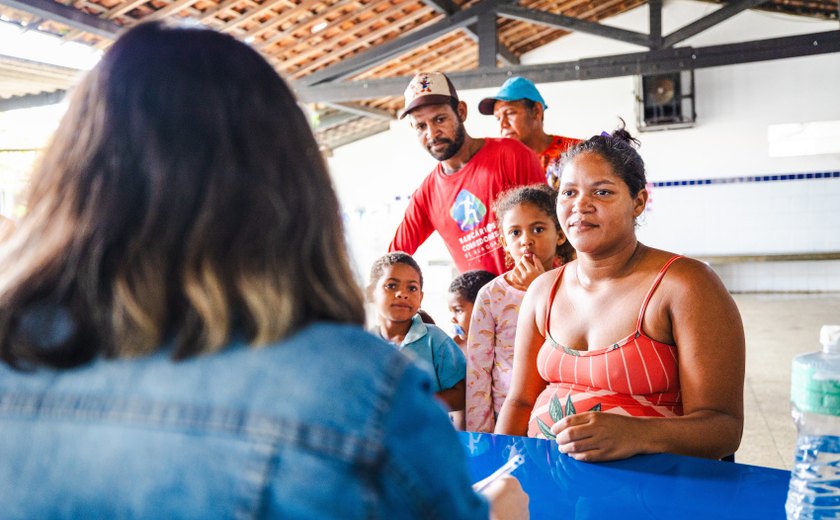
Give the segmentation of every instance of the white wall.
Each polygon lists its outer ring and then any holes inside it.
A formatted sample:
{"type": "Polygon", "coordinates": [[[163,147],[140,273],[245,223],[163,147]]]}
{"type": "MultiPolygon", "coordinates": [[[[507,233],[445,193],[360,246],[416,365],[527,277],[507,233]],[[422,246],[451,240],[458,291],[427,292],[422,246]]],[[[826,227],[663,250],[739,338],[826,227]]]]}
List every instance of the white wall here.
{"type": "MultiPolygon", "coordinates": [[[[768,148],[768,124],[840,120],[840,53],[695,70],[696,122],[693,128],[641,133],[641,153],[646,162],[650,182],[831,171],[840,171],[840,153],[790,157],[771,157],[768,148]]],[[[647,244],[692,255],[840,252],[840,178],[825,179],[654,187],[652,206],[638,235],[647,244]]],[[[390,131],[338,149],[329,163],[350,224],[350,242],[362,272],[388,244],[409,195],[436,163],[417,143],[406,121],[395,121],[390,131]]],[[[582,137],[613,129],[621,116],[635,134],[634,77],[540,84],[540,90],[549,105],[545,126],[550,133],[582,137]]],[[[748,10],[680,44],[694,47],[839,29],[839,24],[748,10]]],[[[572,34],[523,56],[522,64],[561,62],[587,57],[642,51],[641,47],[583,34],[572,34]]],[[[693,1],[670,0],[663,7],[663,35],[668,33],[720,7],[693,1]]],[[[478,100],[497,91],[492,88],[458,92],[470,107],[466,127],[472,136],[498,135],[494,119],[477,113],[478,100]]],[[[438,267],[449,259],[439,239],[419,250],[417,257],[439,271],[440,285],[453,273],[449,267],[438,267]]],[[[603,23],[647,33],[648,16],[647,5],[603,23]]],[[[836,262],[809,263],[810,278],[825,279],[822,290],[840,290],[836,262]]],[[[796,276],[766,274],[767,279],[779,278],[779,282],[761,284],[761,290],[811,290],[815,283],[796,284],[796,276]]],[[[719,271],[732,290],[747,290],[755,284],[740,284],[738,270],[732,267],[719,271]]],[[[788,266],[778,266],[782,271],[793,273],[788,266]]]]}

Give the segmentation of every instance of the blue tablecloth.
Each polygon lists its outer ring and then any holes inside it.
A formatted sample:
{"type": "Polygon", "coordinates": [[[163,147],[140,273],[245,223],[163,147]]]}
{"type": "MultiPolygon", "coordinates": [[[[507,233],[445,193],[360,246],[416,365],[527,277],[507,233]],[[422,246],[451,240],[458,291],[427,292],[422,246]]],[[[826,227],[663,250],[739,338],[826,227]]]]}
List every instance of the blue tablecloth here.
{"type": "Polygon", "coordinates": [[[486,477],[508,460],[513,449],[525,456],[525,463],[513,472],[529,495],[531,519],[680,519],[703,518],[715,520],[730,519],[785,519],[784,505],[790,473],[782,470],[668,454],[636,456],[626,460],[604,463],[579,462],[558,452],[556,442],[511,436],[460,432],[461,440],[466,450],[471,473],[475,481],[486,477]]]}

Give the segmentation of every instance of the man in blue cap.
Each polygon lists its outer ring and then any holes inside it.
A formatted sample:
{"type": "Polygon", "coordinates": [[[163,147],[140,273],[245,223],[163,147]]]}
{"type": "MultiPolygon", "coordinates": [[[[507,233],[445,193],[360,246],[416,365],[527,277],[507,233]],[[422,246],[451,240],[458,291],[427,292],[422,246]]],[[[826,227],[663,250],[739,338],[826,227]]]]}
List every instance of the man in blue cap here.
{"type": "Polygon", "coordinates": [[[411,254],[435,231],[441,236],[460,272],[481,268],[497,275],[508,271],[492,208],[499,194],[510,188],[543,182],[544,171],[537,157],[527,146],[513,140],[498,138],[473,138],[466,131],[467,104],[460,100],[454,86],[447,76],[440,72],[420,72],[414,76],[405,91],[405,107],[399,115],[409,121],[419,143],[439,162],[412,195],[404,216],[389,246],[389,251],[402,251],[411,254]]]}
{"type": "Polygon", "coordinates": [[[547,183],[556,189],[559,181],[558,163],[562,153],[579,142],[580,139],[548,134],[543,130],[544,112],[548,107],[533,82],[523,77],[515,76],[506,80],[494,97],[484,98],[479,104],[479,112],[485,115],[494,115],[499,123],[501,136],[518,140],[533,150],[538,156],[545,171],[547,183]]]}

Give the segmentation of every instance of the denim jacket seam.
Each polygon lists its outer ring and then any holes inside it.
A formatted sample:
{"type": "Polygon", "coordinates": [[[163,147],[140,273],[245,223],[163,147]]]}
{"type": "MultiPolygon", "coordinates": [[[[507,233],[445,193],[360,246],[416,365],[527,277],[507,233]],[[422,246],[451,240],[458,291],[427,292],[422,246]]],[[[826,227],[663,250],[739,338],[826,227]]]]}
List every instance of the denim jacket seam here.
{"type": "Polygon", "coordinates": [[[394,353],[383,368],[382,376],[376,380],[375,393],[375,398],[369,424],[366,429],[372,437],[376,439],[381,447],[384,442],[384,422],[387,415],[391,410],[402,377],[410,363],[407,357],[398,353],[394,353]]]}
{"type": "Polygon", "coordinates": [[[247,411],[203,405],[161,402],[142,399],[124,399],[108,397],[64,394],[59,396],[39,393],[13,392],[0,392],[0,414],[30,417],[47,417],[71,421],[96,419],[138,427],[153,426],[179,431],[199,428],[211,433],[238,435],[251,441],[266,444],[288,443],[305,449],[330,455],[351,463],[374,464],[381,454],[381,443],[362,432],[358,434],[280,417],[275,418],[247,411]]]}
{"type": "Polygon", "coordinates": [[[391,478],[401,483],[410,504],[412,504],[419,518],[432,519],[443,518],[439,509],[434,501],[430,499],[424,491],[427,487],[423,482],[419,481],[412,475],[410,471],[405,471],[393,458],[389,457],[384,462],[383,469],[386,474],[383,478],[391,478]]]}
{"type": "Polygon", "coordinates": [[[245,520],[255,518],[265,505],[263,502],[264,492],[268,485],[269,479],[277,463],[276,459],[278,447],[277,443],[267,443],[257,442],[254,446],[260,456],[251,458],[244,470],[243,477],[248,486],[243,492],[241,500],[234,512],[234,518],[245,520]]]}
{"type": "Polygon", "coordinates": [[[404,485],[405,493],[421,518],[442,518],[441,513],[434,501],[430,499],[424,491],[428,486],[413,477],[412,473],[403,469],[391,456],[385,449],[384,437],[385,433],[384,422],[388,413],[392,411],[394,399],[405,371],[412,363],[406,355],[397,355],[390,359],[379,382],[377,395],[378,399],[374,406],[375,434],[382,451],[382,456],[377,469],[385,474],[379,478],[392,478],[404,485]]]}
{"type": "Polygon", "coordinates": [[[381,371],[381,376],[375,380],[374,393],[374,400],[368,422],[363,429],[370,441],[370,458],[365,466],[371,478],[367,479],[368,484],[365,489],[362,499],[365,504],[366,518],[373,520],[377,518],[378,504],[377,495],[374,491],[375,481],[381,477],[381,468],[387,464],[388,455],[385,449],[385,421],[388,414],[392,411],[396,394],[405,371],[411,364],[410,360],[404,355],[396,351],[386,361],[381,371]],[[371,475],[379,475],[375,479],[371,475]]]}

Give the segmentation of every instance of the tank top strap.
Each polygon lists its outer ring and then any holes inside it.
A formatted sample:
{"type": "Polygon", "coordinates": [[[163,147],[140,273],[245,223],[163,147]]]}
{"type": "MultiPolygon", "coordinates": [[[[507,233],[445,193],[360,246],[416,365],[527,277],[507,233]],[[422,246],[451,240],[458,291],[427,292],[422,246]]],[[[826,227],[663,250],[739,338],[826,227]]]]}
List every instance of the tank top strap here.
{"type": "Polygon", "coordinates": [[[684,256],[682,255],[673,255],[663,266],[652,284],[643,301],[638,318],[636,326],[637,335],[641,333],[642,321],[648,304],[652,296],[671,264],[684,256]]]}
{"type": "Polygon", "coordinates": [[[555,295],[564,271],[567,264],[563,264],[558,270],[553,283],[551,289],[549,293],[546,307],[545,320],[546,337],[550,337],[549,326],[550,311],[552,306],[555,295]]]}

